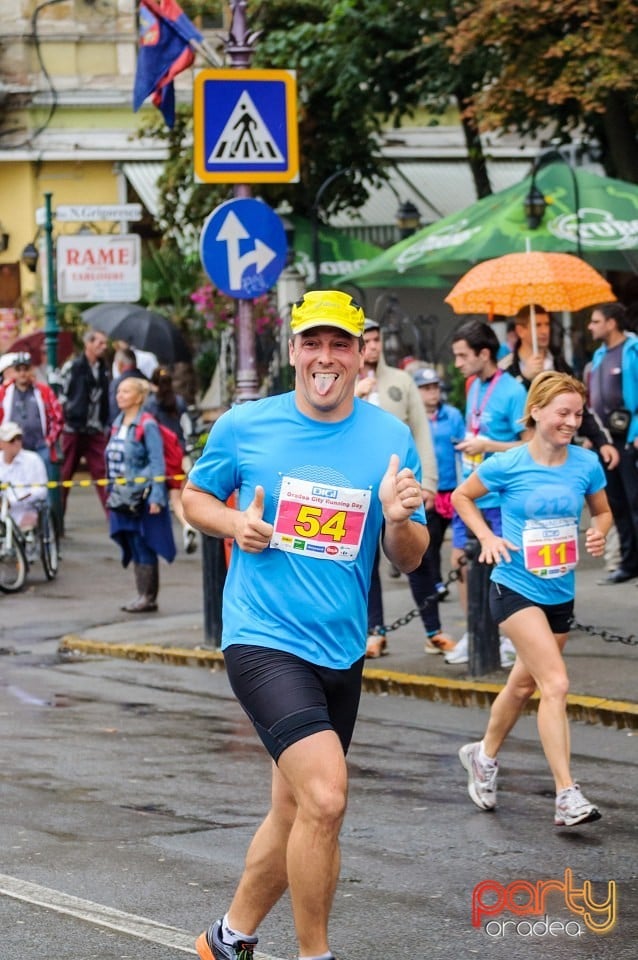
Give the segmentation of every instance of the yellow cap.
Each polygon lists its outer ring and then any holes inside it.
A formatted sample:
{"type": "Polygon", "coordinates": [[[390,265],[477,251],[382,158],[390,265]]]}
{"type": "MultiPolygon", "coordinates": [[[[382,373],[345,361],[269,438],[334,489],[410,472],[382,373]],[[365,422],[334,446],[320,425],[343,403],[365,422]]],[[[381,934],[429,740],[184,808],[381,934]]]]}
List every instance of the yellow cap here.
{"type": "Polygon", "coordinates": [[[310,291],[305,294],[302,299],[293,305],[291,313],[291,331],[293,335],[301,333],[314,327],[325,326],[338,328],[357,338],[363,335],[365,317],[362,309],[350,295],[341,291],[327,290],[325,291],[310,291]]]}

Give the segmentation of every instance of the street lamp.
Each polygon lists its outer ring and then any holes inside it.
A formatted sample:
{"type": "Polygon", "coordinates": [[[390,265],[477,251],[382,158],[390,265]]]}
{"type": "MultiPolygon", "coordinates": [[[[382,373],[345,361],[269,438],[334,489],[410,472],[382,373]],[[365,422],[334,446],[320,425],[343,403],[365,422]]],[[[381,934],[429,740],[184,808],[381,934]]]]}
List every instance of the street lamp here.
{"type": "Polygon", "coordinates": [[[572,166],[560,150],[554,147],[541,152],[534,161],[532,167],[532,177],[529,191],[524,200],[525,214],[529,228],[533,230],[539,227],[544,215],[547,204],[547,200],[535,183],[537,175],[542,168],[554,162],[563,162],[569,170],[572,182],[574,199],[574,211],[576,226],[576,250],[578,257],[582,257],[582,249],[580,229],[580,203],[578,179],[572,166]]]}
{"type": "Polygon", "coordinates": [[[322,182],[317,191],[313,204],[311,214],[312,237],[313,260],[315,276],[314,283],[315,289],[319,289],[322,287],[321,276],[321,262],[319,232],[319,218],[320,202],[325,191],[335,180],[349,172],[350,168],[340,168],[322,182]]]}
{"type": "Polygon", "coordinates": [[[24,266],[32,273],[36,273],[39,256],[39,251],[33,242],[30,242],[23,248],[20,259],[24,266]]]}
{"type": "Polygon", "coordinates": [[[524,200],[524,206],[527,223],[529,228],[533,230],[539,227],[543,219],[547,205],[544,195],[537,187],[535,181],[535,169],[532,174],[532,182],[529,192],[524,200]]]}
{"type": "Polygon", "coordinates": [[[405,239],[414,234],[421,224],[421,217],[419,209],[411,201],[407,200],[400,204],[395,217],[395,221],[399,232],[399,236],[401,240],[405,239]]]}

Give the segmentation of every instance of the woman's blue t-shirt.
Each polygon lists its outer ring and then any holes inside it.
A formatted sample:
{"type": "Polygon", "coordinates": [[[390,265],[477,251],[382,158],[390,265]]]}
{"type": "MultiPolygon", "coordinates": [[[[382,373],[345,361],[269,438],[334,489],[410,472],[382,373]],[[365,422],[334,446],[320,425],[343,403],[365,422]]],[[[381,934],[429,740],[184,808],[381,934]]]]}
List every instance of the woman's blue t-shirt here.
{"type": "Polygon", "coordinates": [[[560,560],[573,558],[573,544],[562,542],[556,531],[569,531],[572,519],[577,533],[585,497],[603,489],[606,482],[597,454],[574,445],[568,446],[566,462],[558,466],[549,467],[536,463],[526,444],[493,455],[477,467],[477,477],[490,492],[498,495],[501,512],[504,538],[520,549],[511,552],[511,563],[501,562],[493,568],[491,579],[538,603],[559,604],[573,599],[575,590],[574,569],[555,576],[548,576],[550,569],[560,569],[560,560]],[[536,570],[526,569],[526,553],[528,566],[536,570]],[[555,525],[549,521],[562,521],[555,525]],[[543,528],[547,534],[543,540],[543,528]],[[534,541],[533,549],[528,545],[534,541]]]}

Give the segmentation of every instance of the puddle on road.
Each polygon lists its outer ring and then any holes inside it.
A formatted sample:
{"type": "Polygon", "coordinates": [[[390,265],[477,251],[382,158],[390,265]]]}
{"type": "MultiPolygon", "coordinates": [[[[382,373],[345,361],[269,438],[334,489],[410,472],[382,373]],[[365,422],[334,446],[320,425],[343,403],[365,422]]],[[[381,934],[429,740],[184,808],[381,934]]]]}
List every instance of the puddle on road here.
{"type": "Polygon", "coordinates": [[[32,706],[59,708],[76,706],[87,702],[91,702],[89,698],[83,698],[62,693],[54,693],[48,698],[44,698],[14,684],[7,684],[5,688],[8,694],[12,696],[21,703],[32,706]]]}

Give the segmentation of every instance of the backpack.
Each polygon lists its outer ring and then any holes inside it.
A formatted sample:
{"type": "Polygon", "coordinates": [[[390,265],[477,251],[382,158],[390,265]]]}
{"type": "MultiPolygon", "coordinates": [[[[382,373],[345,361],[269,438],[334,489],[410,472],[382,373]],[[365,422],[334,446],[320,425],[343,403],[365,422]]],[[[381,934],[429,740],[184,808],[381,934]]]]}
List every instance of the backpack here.
{"type": "MultiPolygon", "coordinates": [[[[135,435],[135,440],[143,443],[144,429],[144,424],[150,420],[157,424],[162,441],[165,469],[166,482],[169,489],[180,489],[184,478],[183,463],[184,453],[176,433],[161,423],[150,413],[143,411],[136,426],[135,435]]],[[[118,430],[113,425],[111,429],[112,434],[118,430]]]]}

